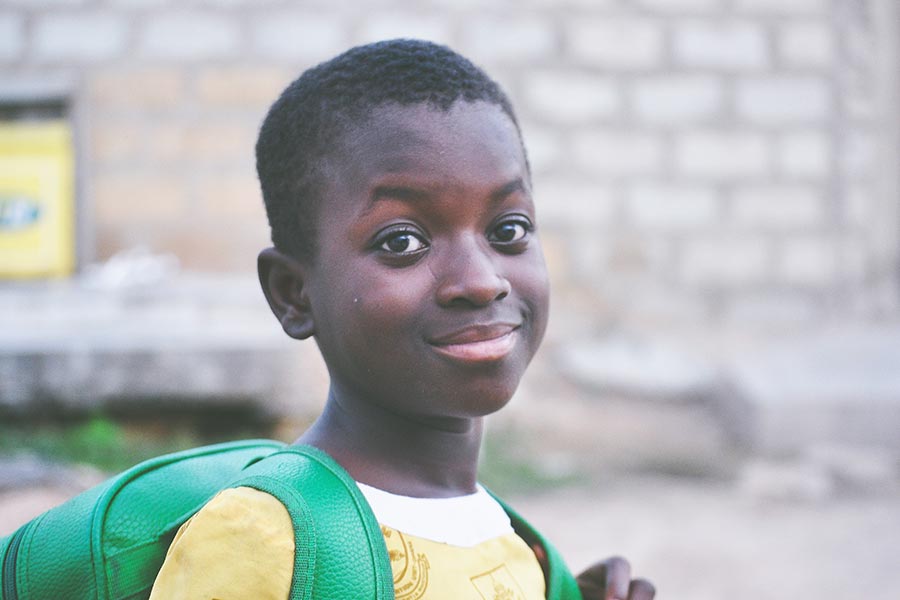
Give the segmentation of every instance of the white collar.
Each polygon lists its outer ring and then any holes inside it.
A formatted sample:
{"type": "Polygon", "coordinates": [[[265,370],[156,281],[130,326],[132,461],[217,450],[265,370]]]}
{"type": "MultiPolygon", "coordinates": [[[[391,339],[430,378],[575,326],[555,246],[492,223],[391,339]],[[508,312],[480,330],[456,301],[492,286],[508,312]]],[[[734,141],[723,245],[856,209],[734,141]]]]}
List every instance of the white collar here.
{"type": "Polygon", "coordinates": [[[513,532],[510,519],[501,506],[482,486],[478,485],[475,494],[446,498],[418,498],[393,494],[361,483],[357,484],[373,511],[379,523],[403,533],[430,540],[465,547],[471,547],[493,538],[513,532]]]}

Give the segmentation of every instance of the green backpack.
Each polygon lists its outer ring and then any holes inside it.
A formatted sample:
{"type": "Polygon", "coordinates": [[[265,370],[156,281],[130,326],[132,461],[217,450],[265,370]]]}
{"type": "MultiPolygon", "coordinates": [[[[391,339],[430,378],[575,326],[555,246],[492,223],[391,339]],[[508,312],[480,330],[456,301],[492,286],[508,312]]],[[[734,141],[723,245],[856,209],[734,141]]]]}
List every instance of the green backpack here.
{"type": "MultiPolygon", "coordinates": [[[[179,527],[220,490],[245,485],[273,495],[287,507],[295,529],[295,561],[290,600],[394,599],[391,567],[379,524],[353,479],[326,453],[308,446],[289,446],[268,440],[251,440],[203,447],[156,458],[140,464],[30,521],[0,543],[2,600],[127,600],[147,598],[168,547],[179,527]]],[[[510,516],[515,530],[529,542],[542,543],[548,556],[547,598],[563,600],[582,599],[573,577],[555,549],[521,517],[500,501],[510,516]]]]}

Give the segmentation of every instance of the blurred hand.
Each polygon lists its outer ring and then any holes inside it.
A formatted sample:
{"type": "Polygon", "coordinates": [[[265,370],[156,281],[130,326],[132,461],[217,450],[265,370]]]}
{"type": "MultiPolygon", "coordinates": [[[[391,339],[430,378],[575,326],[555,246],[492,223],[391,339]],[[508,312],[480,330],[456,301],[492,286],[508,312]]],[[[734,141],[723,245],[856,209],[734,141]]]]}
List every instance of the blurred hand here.
{"type": "Polygon", "coordinates": [[[655,588],[650,582],[644,579],[631,579],[631,565],[622,557],[612,557],[595,564],[587,569],[576,578],[584,600],[652,600],[655,596],[655,588]]]}

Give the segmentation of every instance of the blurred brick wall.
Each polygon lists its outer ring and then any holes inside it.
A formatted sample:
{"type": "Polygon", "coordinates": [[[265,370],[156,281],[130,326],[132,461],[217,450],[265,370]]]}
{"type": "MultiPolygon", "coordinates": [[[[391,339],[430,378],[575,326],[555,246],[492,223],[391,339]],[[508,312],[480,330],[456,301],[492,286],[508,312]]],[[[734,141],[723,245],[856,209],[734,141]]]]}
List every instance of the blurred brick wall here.
{"type": "Polygon", "coordinates": [[[543,236],[555,283],[555,332],[582,333],[620,322],[640,324],[739,323],[755,327],[812,326],[828,318],[897,316],[898,232],[896,185],[896,117],[886,99],[896,98],[896,47],[888,47],[899,28],[883,21],[898,14],[891,0],[604,0],[477,2],[473,0],[347,1],[7,0],[0,8],[0,101],[63,92],[70,98],[77,135],[85,257],[99,261],[135,244],[177,254],[188,269],[250,272],[268,236],[253,167],[253,146],[259,121],[279,90],[303,69],[354,44],[396,36],[422,37],[448,43],[486,68],[508,88],[519,111],[533,164],[543,236]]]}

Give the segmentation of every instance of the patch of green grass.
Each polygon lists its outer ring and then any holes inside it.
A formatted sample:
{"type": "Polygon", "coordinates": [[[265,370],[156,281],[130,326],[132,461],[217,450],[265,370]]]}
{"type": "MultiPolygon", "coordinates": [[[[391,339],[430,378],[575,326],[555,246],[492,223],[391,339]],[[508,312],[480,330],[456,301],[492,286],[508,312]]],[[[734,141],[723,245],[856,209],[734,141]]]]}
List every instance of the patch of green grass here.
{"type": "Polygon", "coordinates": [[[35,454],[57,462],[92,465],[102,470],[111,472],[120,471],[152,457],[200,445],[202,441],[183,431],[168,435],[147,435],[128,429],[106,417],[96,416],[84,422],[74,424],[28,425],[20,427],[0,426],[0,455],[11,455],[22,453],[35,454]]]}

